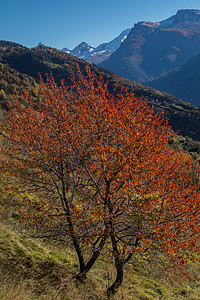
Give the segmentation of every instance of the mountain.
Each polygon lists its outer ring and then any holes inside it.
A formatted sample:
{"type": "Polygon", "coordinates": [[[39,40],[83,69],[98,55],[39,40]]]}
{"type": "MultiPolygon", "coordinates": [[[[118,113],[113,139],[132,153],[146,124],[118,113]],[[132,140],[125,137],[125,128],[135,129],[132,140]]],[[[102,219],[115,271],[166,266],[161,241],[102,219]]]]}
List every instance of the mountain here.
{"type": "Polygon", "coordinates": [[[191,59],[180,67],[152,81],[145,83],[147,85],[157,89],[171,94],[175,96],[191,103],[197,106],[200,106],[200,53],[191,59]]]}
{"type": "Polygon", "coordinates": [[[199,53],[200,47],[200,10],[193,10],[187,9],[185,10],[179,10],[177,14],[161,22],[149,22],[143,21],[136,24],[131,30],[128,36],[120,46],[110,57],[110,58],[100,64],[100,66],[117,74],[124,77],[141,82],[149,81],[183,64],[193,56],[199,53]]]}
{"type": "MultiPolygon", "coordinates": [[[[30,49],[15,43],[3,41],[0,41],[0,63],[19,72],[24,74],[18,75],[23,77],[25,74],[32,77],[37,81],[39,80],[39,72],[45,80],[45,74],[52,72],[55,81],[59,83],[61,79],[65,79],[66,84],[70,84],[70,69],[76,75],[76,68],[77,64],[84,73],[84,71],[86,62],[76,57],[55,49],[45,46],[41,46],[30,49]]],[[[192,139],[200,141],[200,133],[199,129],[200,121],[200,109],[190,104],[168,94],[157,91],[154,89],[118,76],[95,65],[91,64],[90,67],[92,72],[103,77],[104,81],[108,81],[108,90],[114,90],[117,82],[119,91],[123,86],[130,90],[134,90],[135,96],[139,98],[141,97],[147,99],[150,105],[154,106],[156,110],[165,110],[165,116],[169,119],[169,123],[175,131],[179,130],[181,135],[191,137],[192,139]]],[[[4,77],[6,80],[6,75],[4,77]]]]}
{"type": "Polygon", "coordinates": [[[16,70],[21,73],[28,75],[34,78],[39,82],[39,73],[45,79],[46,75],[52,72],[56,81],[59,82],[64,77],[68,83],[70,77],[69,69],[75,70],[77,62],[83,70],[85,62],[81,60],[76,57],[63,52],[53,48],[44,46],[39,46],[30,49],[18,44],[10,42],[4,41],[0,41],[0,63],[5,64],[11,68],[16,70]]]}
{"type": "Polygon", "coordinates": [[[64,48],[60,51],[63,51],[67,53],[83,59],[87,58],[90,54],[95,48],[87,43],[85,42],[83,42],[81,43],[72,50],[71,50],[68,48],[64,48]]]}
{"type": "Polygon", "coordinates": [[[101,44],[98,46],[96,48],[84,42],[81,43],[72,50],[68,49],[70,48],[64,48],[60,50],[63,51],[69,54],[76,56],[85,60],[90,63],[94,63],[97,64],[102,62],[110,57],[112,53],[113,53],[118,49],[121,44],[127,37],[130,31],[130,29],[125,29],[121,34],[111,41],[106,43],[101,44]]]}
{"type": "Polygon", "coordinates": [[[131,29],[125,29],[121,34],[111,41],[110,42],[101,44],[93,50],[90,54],[86,59],[87,62],[91,63],[98,64],[108,59],[111,55],[111,54],[115,52],[127,37],[130,32],[131,29]]]}
{"type": "Polygon", "coordinates": [[[61,51],[66,52],[64,53],[70,54],[71,50],[72,51],[70,48],[65,47],[66,48],[61,49],[61,51]]]}

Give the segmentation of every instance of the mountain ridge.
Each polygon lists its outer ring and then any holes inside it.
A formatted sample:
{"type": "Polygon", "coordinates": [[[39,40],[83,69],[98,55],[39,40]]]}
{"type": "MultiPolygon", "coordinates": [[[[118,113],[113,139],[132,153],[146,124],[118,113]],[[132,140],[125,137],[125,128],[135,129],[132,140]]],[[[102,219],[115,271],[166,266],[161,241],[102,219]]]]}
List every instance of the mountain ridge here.
{"type": "Polygon", "coordinates": [[[134,25],[125,41],[120,46],[110,57],[110,58],[100,64],[100,66],[126,78],[141,82],[147,82],[181,65],[200,51],[200,10],[179,10],[176,15],[172,16],[167,19],[160,22],[153,22],[141,21],[134,25]]]}
{"type": "Polygon", "coordinates": [[[85,42],[82,42],[73,49],[65,48],[61,49],[61,51],[63,51],[69,54],[76,56],[85,60],[90,63],[96,63],[94,64],[100,63],[109,58],[111,54],[115,52],[119,47],[122,42],[126,39],[131,29],[127,29],[123,30],[119,35],[109,42],[106,42],[101,44],[96,47],[94,47],[85,42]]]}

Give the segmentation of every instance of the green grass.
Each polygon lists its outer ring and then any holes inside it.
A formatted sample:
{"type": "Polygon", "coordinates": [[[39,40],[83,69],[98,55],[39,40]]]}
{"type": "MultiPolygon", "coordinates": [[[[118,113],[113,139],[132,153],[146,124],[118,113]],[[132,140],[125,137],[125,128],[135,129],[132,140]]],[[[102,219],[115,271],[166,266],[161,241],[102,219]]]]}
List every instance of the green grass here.
{"type": "MultiPolygon", "coordinates": [[[[16,232],[7,225],[0,223],[0,280],[1,284],[0,291],[0,299],[4,300],[19,299],[102,299],[106,299],[105,292],[108,283],[113,281],[115,274],[112,265],[105,261],[99,260],[94,267],[89,273],[85,284],[80,283],[73,278],[78,269],[76,256],[70,246],[58,244],[52,241],[43,241],[36,239],[27,238],[16,232]]],[[[193,279],[199,275],[200,265],[193,263],[189,267],[189,272],[195,277],[190,280],[183,281],[167,280],[163,274],[158,272],[156,273],[148,269],[148,273],[144,276],[141,271],[135,271],[133,267],[131,272],[125,272],[125,276],[123,284],[113,299],[141,299],[145,300],[160,299],[168,300],[173,299],[188,299],[195,300],[200,299],[200,283],[193,279]]]]}
{"type": "Polygon", "coordinates": [[[57,64],[51,61],[48,61],[44,60],[43,63],[51,67],[56,68],[60,68],[61,67],[60,64],[57,64]]]}

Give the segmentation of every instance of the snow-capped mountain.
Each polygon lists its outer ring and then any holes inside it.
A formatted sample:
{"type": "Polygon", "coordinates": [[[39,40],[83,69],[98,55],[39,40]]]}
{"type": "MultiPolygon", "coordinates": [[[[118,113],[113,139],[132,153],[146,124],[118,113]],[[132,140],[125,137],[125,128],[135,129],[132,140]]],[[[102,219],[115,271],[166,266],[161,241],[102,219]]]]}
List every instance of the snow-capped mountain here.
{"type": "Polygon", "coordinates": [[[103,43],[96,47],[86,59],[88,62],[97,64],[102,62],[110,57],[112,53],[113,53],[118,49],[121,44],[127,37],[131,29],[125,29],[121,34],[111,41],[106,43],[103,43]]]}
{"type": "Polygon", "coordinates": [[[62,49],[62,51],[68,53],[69,55],[72,50],[66,47],[62,49]]]}
{"type": "Polygon", "coordinates": [[[141,82],[146,82],[155,78],[183,64],[193,56],[200,52],[200,10],[188,9],[183,9],[167,19],[160,22],[149,22],[145,21],[139,22],[132,28],[127,38],[113,54],[106,60],[101,63],[100,66],[126,78],[141,82]]]}
{"type": "Polygon", "coordinates": [[[76,56],[85,60],[91,63],[100,63],[109,58],[112,53],[118,49],[121,44],[127,37],[131,29],[125,29],[121,34],[111,41],[106,43],[101,44],[95,48],[87,43],[83,42],[81,43],[72,50],[68,49],[70,48],[66,48],[60,49],[63,51],[69,54],[76,56]]]}
{"type": "Polygon", "coordinates": [[[85,42],[83,42],[81,43],[72,50],[68,49],[70,48],[66,48],[60,49],[63,51],[67,53],[78,57],[83,59],[87,58],[90,54],[95,48],[87,43],[85,42]]]}

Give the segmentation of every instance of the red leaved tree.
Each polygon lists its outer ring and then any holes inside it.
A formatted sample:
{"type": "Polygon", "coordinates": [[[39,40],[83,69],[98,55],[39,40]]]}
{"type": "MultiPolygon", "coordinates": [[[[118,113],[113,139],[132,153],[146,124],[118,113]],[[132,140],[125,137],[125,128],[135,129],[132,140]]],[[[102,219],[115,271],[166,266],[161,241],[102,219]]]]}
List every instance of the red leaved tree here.
{"type": "Polygon", "coordinates": [[[20,217],[42,236],[71,241],[78,256],[79,266],[78,279],[83,279],[106,247],[112,253],[117,275],[115,281],[107,290],[108,296],[115,293],[122,283],[124,267],[134,256],[145,252],[154,254],[159,251],[182,264],[186,261],[187,251],[198,251],[200,198],[198,165],[187,155],[173,150],[168,143],[174,134],[164,121],[161,114],[154,111],[144,100],[135,98],[133,93],[125,91],[111,93],[102,79],[91,73],[87,66],[84,75],[77,69],[76,77],[72,75],[72,86],[65,87],[63,81],[59,88],[51,77],[46,83],[41,81],[40,88],[41,101],[32,100],[26,92],[23,97],[17,97],[10,107],[6,125],[3,129],[7,147],[3,149],[2,171],[19,180],[15,188],[19,192],[23,192],[23,205],[20,209],[20,217]],[[24,192],[25,190],[35,196],[30,199],[24,192]]]}

